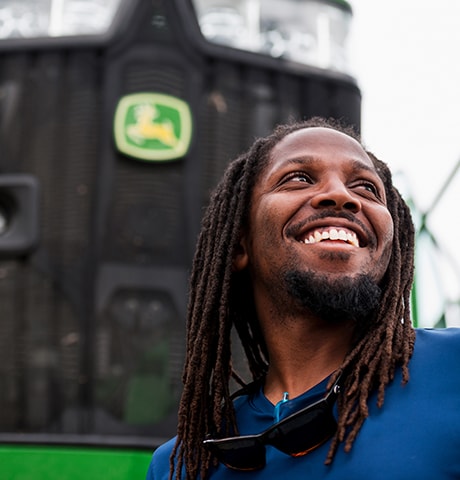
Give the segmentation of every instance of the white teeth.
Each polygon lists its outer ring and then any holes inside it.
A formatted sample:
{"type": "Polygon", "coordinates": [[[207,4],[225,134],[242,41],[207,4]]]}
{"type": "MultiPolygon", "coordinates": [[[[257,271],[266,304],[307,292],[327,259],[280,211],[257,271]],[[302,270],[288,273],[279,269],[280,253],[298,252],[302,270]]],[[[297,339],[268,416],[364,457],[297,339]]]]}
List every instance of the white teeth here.
{"type": "Polygon", "coordinates": [[[359,242],[355,234],[349,233],[347,235],[347,239],[350,244],[356,247],[359,247],[359,242]]]}
{"type": "Polygon", "coordinates": [[[348,243],[356,247],[359,247],[359,242],[357,237],[354,232],[347,231],[343,229],[337,230],[336,228],[332,228],[329,230],[324,230],[321,232],[316,230],[306,238],[304,240],[304,244],[312,244],[321,242],[323,240],[340,240],[348,243]]]}

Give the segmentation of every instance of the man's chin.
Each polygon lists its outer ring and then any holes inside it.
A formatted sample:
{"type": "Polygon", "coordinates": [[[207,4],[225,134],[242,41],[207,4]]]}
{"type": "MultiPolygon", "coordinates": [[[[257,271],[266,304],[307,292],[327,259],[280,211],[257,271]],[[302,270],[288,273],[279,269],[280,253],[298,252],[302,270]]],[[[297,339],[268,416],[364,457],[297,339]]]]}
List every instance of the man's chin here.
{"type": "Polygon", "coordinates": [[[353,277],[340,275],[326,275],[308,271],[291,270],[285,273],[284,278],[288,293],[302,306],[321,318],[331,322],[338,322],[352,320],[359,323],[370,318],[378,305],[381,295],[381,289],[369,275],[361,275],[353,277]]]}

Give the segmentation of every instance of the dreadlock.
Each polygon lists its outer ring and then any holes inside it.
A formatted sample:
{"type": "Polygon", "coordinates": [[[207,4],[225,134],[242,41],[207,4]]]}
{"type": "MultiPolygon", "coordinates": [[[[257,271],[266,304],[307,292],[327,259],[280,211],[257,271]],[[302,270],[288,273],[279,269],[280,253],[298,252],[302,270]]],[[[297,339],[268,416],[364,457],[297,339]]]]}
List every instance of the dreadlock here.
{"type": "MultiPolygon", "coordinates": [[[[258,323],[246,272],[234,272],[233,260],[238,247],[242,231],[248,220],[252,192],[255,182],[269,161],[271,150],[287,135],[299,129],[314,127],[332,128],[361,141],[355,131],[334,121],[316,117],[310,120],[277,127],[269,137],[256,140],[252,147],[230,164],[222,180],[214,191],[203,219],[190,279],[190,292],[187,321],[187,348],[183,380],[184,386],[178,414],[177,440],[170,458],[170,478],[180,478],[184,466],[187,479],[205,478],[214,461],[201,442],[209,433],[223,435],[237,432],[235,414],[230,396],[231,377],[238,378],[232,367],[231,336],[232,326],[236,329],[248,362],[250,373],[254,379],[264,376],[268,368],[268,352],[258,323]]],[[[368,331],[358,333],[340,371],[346,371],[345,392],[338,400],[339,415],[337,432],[331,443],[326,462],[331,464],[340,442],[348,452],[368,414],[367,400],[372,391],[378,391],[378,406],[383,406],[385,386],[393,380],[396,368],[401,365],[404,383],[409,380],[408,364],[413,350],[415,335],[410,318],[410,295],[413,278],[414,231],[409,209],[393,185],[389,168],[371,153],[367,152],[384,184],[387,198],[387,205],[394,223],[394,234],[391,259],[381,286],[383,291],[379,309],[368,331]]]]}

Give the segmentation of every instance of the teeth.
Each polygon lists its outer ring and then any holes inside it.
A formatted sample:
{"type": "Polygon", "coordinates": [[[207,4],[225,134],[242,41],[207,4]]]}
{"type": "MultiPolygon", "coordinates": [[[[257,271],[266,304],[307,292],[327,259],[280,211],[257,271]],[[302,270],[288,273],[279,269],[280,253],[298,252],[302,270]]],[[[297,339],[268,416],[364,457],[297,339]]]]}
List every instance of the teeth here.
{"type": "Polygon", "coordinates": [[[347,239],[350,244],[356,247],[359,247],[359,242],[355,234],[348,233],[347,235],[347,239]]]}
{"type": "Polygon", "coordinates": [[[330,240],[338,240],[339,238],[339,232],[335,229],[331,229],[329,234],[330,240]]]}
{"type": "Polygon", "coordinates": [[[325,230],[321,232],[317,230],[310,234],[308,238],[305,238],[304,243],[309,244],[319,243],[323,240],[340,240],[348,243],[356,247],[359,247],[359,242],[355,233],[347,231],[340,229],[332,228],[329,230],[325,230]]]}

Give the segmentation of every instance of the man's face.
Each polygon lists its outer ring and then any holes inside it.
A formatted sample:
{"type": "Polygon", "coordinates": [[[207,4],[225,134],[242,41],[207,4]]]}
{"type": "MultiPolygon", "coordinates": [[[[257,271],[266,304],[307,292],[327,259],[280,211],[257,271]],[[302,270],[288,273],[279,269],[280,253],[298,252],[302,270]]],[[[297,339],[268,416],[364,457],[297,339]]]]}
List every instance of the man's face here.
{"type": "Polygon", "coordinates": [[[308,128],[291,133],[276,145],[271,153],[271,159],[257,181],[253,192],[248,229],[242,239],[242,248],[235,260],[235,267],[240,270],[248,265],[256,297],[265,294],[269,296],[282,287],[281,274],[288,271],[309,272],[315,275],[319,274],[333,282],[345,277],[352,278],[367,276],[377,283],[381,280],[388,266],[393,236],[393,221],[387,208],[384,186],[370,159],[358,142],[346,135],[327,128],[308,128]]]}

